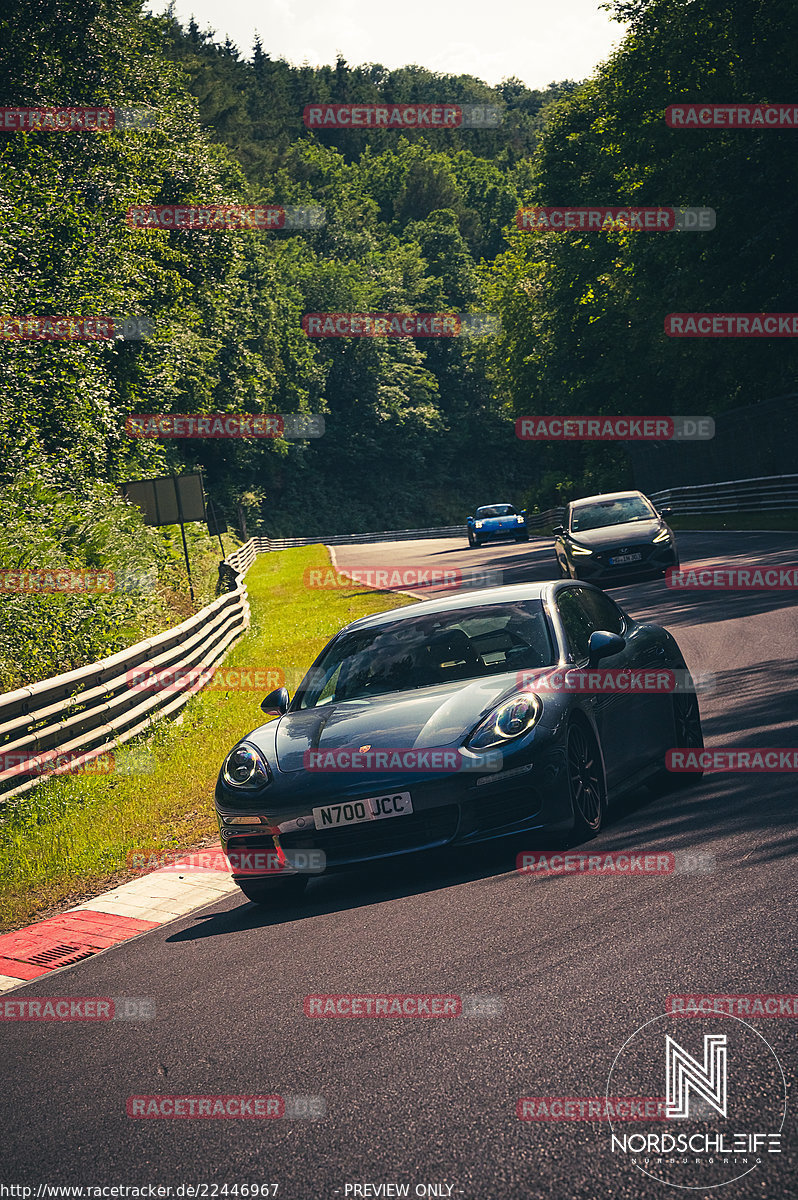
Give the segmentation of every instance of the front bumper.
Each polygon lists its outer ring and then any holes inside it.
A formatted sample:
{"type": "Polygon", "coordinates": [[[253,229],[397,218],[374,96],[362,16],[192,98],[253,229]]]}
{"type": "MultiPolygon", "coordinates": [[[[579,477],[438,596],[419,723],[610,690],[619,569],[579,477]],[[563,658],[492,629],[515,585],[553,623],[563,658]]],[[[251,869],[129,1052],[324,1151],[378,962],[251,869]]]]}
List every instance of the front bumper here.
{"type": "Polygon", "coordinates": [[[570,560],[580,579],[589,582],[609,583],[613,580],[626,582],[654,578],[662,575],[671,567],[679,567],[679,558],[675,544],[664,543],[660,546],[652,543],[645,543],[623,548],[626,553],[641,555],[640,559],[631,563],[612,564],[609,560],[619,555],[619,549],[610,548],[591,555],[577,556],[571,555],[570,560]]]}
{"type": "MultiPolygon", "coordinates": [[[[313,854],[320,851],[327,871],[335,871],[359,864],[449,846],[464,846],[527,831],[556,832],[568,830],[573,823],[564,749],[559,743],[548,739],[531,745],[532,752],[524,761],[509,755],[502,772],[475,775],[463,772],[421,776],[387,775],[353,776],[341,774],[334,793],[308,794],[304,802],[280,802],[266,790],[257,809],[248,801],[246,808],[223,787],[217,786],[216,807],[223,847],[241,854],[251,851],[283,851],[290,859],[314,861],[313,854]],[[317,831],[311,808],[389,794],[409,790],[413,805],[412,814],[317,831]],[[271,827],[228,826],[222,818],[232,815],[245,815],[247,811],[268,817],[271,827]]],[[[280,874],[302,873],[288,866],[280,874]]]]}
{"type": "Polygon", "coordinates": [[[488,541],[495,541],[505,539],[515,539],[528,537],[528,531],[525,524],[521,525],[498,527],[485,527],[478,529],[475,527],[471,527],[473,537],[483,542],[488,541]]]}

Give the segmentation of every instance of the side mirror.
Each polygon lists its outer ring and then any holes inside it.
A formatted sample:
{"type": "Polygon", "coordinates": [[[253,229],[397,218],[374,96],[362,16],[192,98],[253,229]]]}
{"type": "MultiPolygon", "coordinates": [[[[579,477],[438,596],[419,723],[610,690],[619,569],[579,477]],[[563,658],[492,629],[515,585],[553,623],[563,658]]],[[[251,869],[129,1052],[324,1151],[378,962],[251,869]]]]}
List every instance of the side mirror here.
{"type": "Polygon", "coordinates": [[[590,636],[588,645],[589,657],[588,668],[594,668],[600,660],[620,653],[625,647],[625,639],[619,635],[604,631],[594,631],[590,636]]]}
{"type": "Polygon", "coordinates": [[[664,507],[659,510],[661,516],[671,516],[673,511],[671,507],[664,507]]]}
{"type": "Polygon", "coordinates": [[[561,525],[554,526],[552,531],[555,536],[563,535],[565,532],[564,527],[561,525]]]}
{"type": "Polygon", "coordinates": [[[528,514],[528,510],[524,509],[519,511],[519,515],[526,517],[528,514]]]}
{"type": "Polygon", "coordinates": [[[288,691],[285,687],[281,687],[270,692],[261,703],[261,709],[267,715],[281,716],[285,714],[289,705],[289,695],[288,691]]]}

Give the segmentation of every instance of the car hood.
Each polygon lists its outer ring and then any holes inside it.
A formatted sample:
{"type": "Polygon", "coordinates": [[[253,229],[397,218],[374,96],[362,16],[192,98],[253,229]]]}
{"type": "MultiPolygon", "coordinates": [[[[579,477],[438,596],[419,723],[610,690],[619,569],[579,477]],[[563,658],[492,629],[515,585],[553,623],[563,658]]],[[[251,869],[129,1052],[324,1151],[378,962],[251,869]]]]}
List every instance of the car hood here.
{"type": "Polygon", "coordinates": [[[633,521],[611,526],[607,526],[583,532],[577,531],[570,535],[572,541],[592,549],[608,546],[630,545],[650,542],[653,538],[664,526],[659,520],[653,519],[645,521],[633,521]]]}
{"type": "Polygon", "coordinates": [[[302,771],[305,752],[311,750],[357,749],[365,744],[374,749],[441,748],[460,745],[467,734],[503,697],[517,690],[517,674],[512,672],[470,682],[456,682],[437,687],[359,701],[353,700],[285,714],[276,724],[275,748],[280,772],[302,771]]]}
{"type": "Polygon", "coordinates": [[[517,513],[499,517],[476,517],[474,522],[479,521],[484,525],[493,526],[515,525],[519,523],[517,513]]]}

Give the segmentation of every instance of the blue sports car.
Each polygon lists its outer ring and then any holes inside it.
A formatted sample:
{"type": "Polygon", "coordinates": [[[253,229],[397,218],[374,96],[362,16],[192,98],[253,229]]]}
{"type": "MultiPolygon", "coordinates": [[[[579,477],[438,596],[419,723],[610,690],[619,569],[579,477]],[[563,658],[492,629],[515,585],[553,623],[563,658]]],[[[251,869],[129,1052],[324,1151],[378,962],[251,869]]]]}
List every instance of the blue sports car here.
{"type": "Polygon", "coordinates": [[[511,504],[495,504],[478,508],[474,516],[469,516],[467,520],[467,533],[469,545],[473,548],[481,546],[483,542],[511,538],[517,542],[527,542],[529,538],[526,522],[526,510],[517,511],[511,504]]]}
{"type": "Polygon", "coordinates": [[[247,732],[224,760],[215,795],[220,831],[238,886],[252,902],[268,905],[303,890],[309,874],[448,845],[465,846],[519,832],[589,838],[600,830],[608,802],[647,778],[677,786],[695,781],[699,775],[667,775],[666,754],[672,747],[701,748],[704,742],[694,685],[676,640],[663,627],[636,621],[594,585],[563,581],[503,587],[427,601],[357,620],[340,631],[324,649],[291,699],[284,687],[266,696],[261,709],[279,718],[247,732]],[[656,681],[683,677],[681,689],[632,693],[622,681],[634,671],[656,681]],[[610,669],[613,689],[596,693],[592,676],[598,663],[610,669]],[[586,675],[588,691],[571,686],[586,675]]]}

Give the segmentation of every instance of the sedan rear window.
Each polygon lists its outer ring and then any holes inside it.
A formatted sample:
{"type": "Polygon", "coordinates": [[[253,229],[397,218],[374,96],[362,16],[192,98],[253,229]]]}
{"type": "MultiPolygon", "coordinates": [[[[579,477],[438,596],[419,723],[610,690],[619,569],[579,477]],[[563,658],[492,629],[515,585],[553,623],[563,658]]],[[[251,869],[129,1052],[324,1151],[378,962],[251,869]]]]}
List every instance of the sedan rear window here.
{"type": "Polygon", "coordinates": [[[456,681],[473,680],[503,672],[528,670],[552,665],[556,660],[544,611],[539,599],[508,604],[490,605],[402,619],[394,624],[344,633],[329,645],[303,682],[297,694],[298,708],[303,709],[346,700],[356,700],[456,681]]]}

